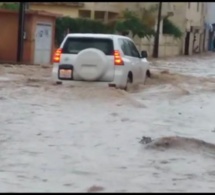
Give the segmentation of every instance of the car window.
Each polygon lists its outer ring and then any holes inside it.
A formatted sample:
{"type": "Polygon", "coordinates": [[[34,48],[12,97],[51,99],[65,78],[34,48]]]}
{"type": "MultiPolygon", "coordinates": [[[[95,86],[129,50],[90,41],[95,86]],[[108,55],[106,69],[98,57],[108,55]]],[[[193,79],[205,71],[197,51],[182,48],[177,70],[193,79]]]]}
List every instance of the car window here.
{"type": "Polygon", "coordinates": [[[127,40],[129,47],[131,51],[131,56],[133,57],[140,58],[140,55],[135,45],[132,41],[128,40],[127,40]]]}
{"type": "Polygon", "coordinates": [[[66,54],[77,54],[81,51],[85,49],[92,48],[98,49],[105,53],[107,55],[113,55],[113,42],[111,39],[103,38],[97,38],[79,37],[68,37],[63,47],[63,51],[62,52],[66,54]]]}
{"type": "Polygon", "coordinates": [[[124,54],[124,55],[131,56],[131,51],[128,44],[126,39],[119,39],[119,43],[122,50],[124,54]]]}

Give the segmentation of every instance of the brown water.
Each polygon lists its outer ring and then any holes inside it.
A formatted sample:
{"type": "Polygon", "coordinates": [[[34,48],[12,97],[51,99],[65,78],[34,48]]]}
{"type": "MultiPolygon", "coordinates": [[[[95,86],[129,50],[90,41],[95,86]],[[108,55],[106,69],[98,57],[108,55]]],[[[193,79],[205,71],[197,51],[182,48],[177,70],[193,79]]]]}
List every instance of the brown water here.
{"type": "Polygon", "coordinates": [[[177,135],[196,138],[210,142],[215,144],[214,132],[215,128],[214,119],[215,113],[214,82],[213,76],[193,74],[198,70],[203,69],[202,65],[204,61],[204,73],[213,72],[215,67],[210,64],[215,61],[214,57],[210,56],[194,61],[189,61],[175,59],[161,61],[152,67],[152,78],[148,80],[146,85],[135,89],[129,94],[120,90],[97,87],[89,87],[55,86],[49,81],[51,69],[46,67],[24,66],[0,67],[0,119],[1,125],[0,138],[1,142],[0,169],[0,192],[19,192],[23,191],[38,192],[79,192],[83,191],[144,192],[213,192],[215,179],[214,157],[207,150],[190,153],[186,151],[174,149],[166,151],[146,150],[139,142],[142,136],[149,136],[154,138],[177,135]],[[186,72],[181,65],[182,61],[186,67],[186,72]]]}

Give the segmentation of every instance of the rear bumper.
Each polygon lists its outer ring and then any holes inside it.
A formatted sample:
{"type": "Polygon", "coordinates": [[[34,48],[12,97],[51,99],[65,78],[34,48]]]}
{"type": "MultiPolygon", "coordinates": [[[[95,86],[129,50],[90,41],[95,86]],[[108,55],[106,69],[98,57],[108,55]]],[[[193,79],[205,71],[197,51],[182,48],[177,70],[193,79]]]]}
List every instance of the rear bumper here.
{"type": "Polygon", "coordinates": [[[77,81],[71,81],[60,80],[56,81],[53,82],[60,82],[64,85],[66,86],[79,87],[93,87],[91,86],[100,87],[117,87],[114,83],[114,85],[110,83],[106,82],[93,82],[77,81]]]}
{"type": "Polygon", "coordinates": [[[114,80],[111,82],[105,82],[97,81],[93,82],[85,81],[65,80],[60,80],[58,77],[58,72],[59,66],[58,64],[54,64],[53,66],[52,73],[52,81],[56,83],[57,82],[62,82],[63,84],[75,86],[107,86],[121,88],[125,88],[127,80],[127,74],[123,73],[125,72],[123,68],[124,67],[115,67],[114,76],[114,80]]]}

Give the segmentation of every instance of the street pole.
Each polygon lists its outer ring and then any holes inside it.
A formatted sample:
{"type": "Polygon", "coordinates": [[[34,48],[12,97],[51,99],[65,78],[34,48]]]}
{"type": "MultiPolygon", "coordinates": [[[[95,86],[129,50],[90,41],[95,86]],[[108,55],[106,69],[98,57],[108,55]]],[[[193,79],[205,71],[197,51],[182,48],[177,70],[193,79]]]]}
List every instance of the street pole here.
{"type": "Polygon", "coordinates": [[[162,7],[162,2],[159,2],[158,16],[157,21],[157,27],[154,41],[153,56],[154,58],[158,58],[159,54],[159,42],[160,26],[161,17],[162,7]]]}
{"type": "Polygon", "coordinates": [[[17,53],[17,61],[18,63],[22,62],[23,58],[24,41],[24,31],[25,15],[25,3],[21,2],[18,4],[20,4],[19,9],[19,14],[18,31],[18,36],[17,53]]]}

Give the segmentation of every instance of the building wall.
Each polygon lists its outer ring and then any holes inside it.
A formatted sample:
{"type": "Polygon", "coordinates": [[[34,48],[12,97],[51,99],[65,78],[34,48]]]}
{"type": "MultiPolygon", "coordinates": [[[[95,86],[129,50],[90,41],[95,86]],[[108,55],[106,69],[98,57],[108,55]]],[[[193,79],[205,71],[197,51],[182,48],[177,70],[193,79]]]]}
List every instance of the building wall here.
{"type": "MultiPolygon", "coordinates": [[[[42,10],[47,11],[53,13],[61,14],[65,16],[76,17],[74,18],[79,17],[79,13],[78,15],[79,10],[86,11],[90,11],[91,13],[91,19],[95,19],[94,16],[95,16],[94,12],[99,11],[107,12],[118,13],[118,14],[124,10],[127,9],[134,11],[142,11],[139,9],[143,8],[147,9],[154,5],[159,4],[155,2],[123,2],[125,3],[119,2],[84,2],[84,6],[82,7],[77,7],[65,6],[57,4],[38,4],[40,3],[34,4],[30,4],[30,9],[33,10],[42,10]]],[[[165,3],[164,1],[162,10],[164,15],[171,10],[171,4],[169,3],[165,3]]]]}
{"type": "Polygon", "coordinates": [[[75,7],[63,5],[51,4],[38,4],[40,3],[34,4],[30,4],[29,9],[32,10],[41,10],[53,13],[62,15],[63,16],[67,16],[75,18],[82,17],[88,18],[91,19],[95,19],[95,12],[97,11],[102,12],[106,12],[119,13],[120,11],[121,5],[120,7],[119,3],[110,3],[106,2],[100,3],[89,2],[85,2],[83,7],[75,7]],[[89,13],[89,14],[87,13],[88,11],[89,13]]]}
{"type": "MultiPolygon", "coordinates": [[[[148,8],[151,6],[156,4],[158,3],[146,3],[140,2],[142,3],[132,2],[123,2],[125,3],[119,2],[84,2],[84,6],[82,7],[75,7],[59,5],[52,3],[54,4],[38,4],[40,3],[34,4],[30,4],[29,9],[34,10],[42,10],[47,11],[53,13],[60,14],[64,16],[69,16],[74,18],[81,17],[82,17],[80,13],[86,12],[90,12],[89,16],[85,18],[87,18],[94,19],[98,19],[94,16],[96,16],[95,12],[101,12],[105,13],[107,12],[111,13],[120,14],[123,10],[128,9],[132,11],[142,11],[139,9],[144,7],[148,8]]],[[[102,19],[105,20],[105,17],[102,19]]]]}
{"type": "Polygon", "coordinates": [[[171,3],[173,6],[174,15],[172,17],[168,18],[173,21],[176,25],[180,27],[182,31],[190,30],[190,26],[202,26],[204,21],[205,11],[205,7],[202,2],[178,2],[176,3],[171,3]],[[197,11],[197,5],[199,5],[199,9],[197,11]]]}
{"type": "MultiPolygon", "coordinates": [[[[173,12],[173,10],[172,3],[168,2],[162,2],[162,11],[161,15],[164,16],[168,15],[167,14],[167,13],[172,12],[173,12]]],[[[148,9],[149,9],[153,6],[158,6],[159,3],[157,2],[141,2],[137,3],[138,5],[137,7],[136,5],[136,10],[143,8],[148,9]]],[[[158,11],[154,13],[156,14],[154,15],[157,15],[158,11]]]]}
{"type": "MultiPolygon", "coordinates": [[[[0,61],[9,62],[16,62],[17,54],[18,34],[18,18],[16,14],[12,14],[7,12],[5,13],[1,13],[0,11],[0,22],[4,27],[0,32],[1,39],[0,44],[0,61]]],[[[30,37],[24,41],[24,49],[23,58],[25,62],[29,62],[31,58],[31,50],[30,37]]],[[[32,19],[31,17],[26,17],[26,23],[25,28],[27,32],[31,29],[32,19]]]]}
{"type": "MultiPolygon", "coordinates": [[[[177,56],[181,54],[180,48],[179,46],[180,44],[180,40],[176,39],[171,36],[167,35],[163,35],[161,34],[159,38],[160,42],[159,47],[159,57],[164,57],[177,56]]],[[[152,58],[154,43],[154,38],[147,39],[147,38],[140,39],[140,38],[135,37],[134,40],[135,44],[137,47],[139,51],[146,50],[150,58],[151,56],[152,58]]]]}
{"type": "Polygon", "coordinates": [[[211,24],[215,23],[215,2],[207,2],[206,5],[207,9],[206,22],[210,24],[211,24]]]}
{"type": "MultiPolygon", "coordinates": [[[[175,14],[169,18],[174,24],[178,26],[183,33],[182,39],[175,39],[171,36],[167,35],[163,35],[160,28],[159,57],[175,56],[184,54],[186,32],[191,30],[190,26],[197,26],[200,30],[198,34],[196,34],[196,41],[194,47],[199,46],[200,52],[203,52],[203,48],[207,40],[207,36],[205,39],[205,43],[203,43],[204,22],[204,18],[206,11],[204,5],[202,10],[202,3],[199,4],[199,8],[197,11],[197,2],[191,2],[189,7],[187,2],[180,2],[175,3],[171,2],[172,3],[162,3],[162,15],[165,16],[168,12],[172,12],[175,14]],[[171,4],[171,6],[168,5],[171,4]]],[[[154,38],[149,40],[145,38],[146,39],[138,40],[136,38],[135,42],[139,50],[147,50],[149,55],[152,56],[154,42],[154,38]]],[[[190,56],[194,53],[193,51],[193,47],[194,33],[191,33],[190,37],[189,52],[190,56]]],[[[141,5],[148,7],[154,3],[145,3],[141,5]]]]}
{"type": "Polygon", "coordinates": [[[204,35],[205,25],[205,20],[206,14],[205,3],[201,2],[190,2],[186,12],[186,19],[188,20],[186,24],[186,30],[191,32],[190,42],[191,40],[190,47],[190,55],[194,54],[196,53],[195,48],[198,47],[197,53],[201,53],[203,52],[203,48],[205,44],[203,41],[207,42],[206,38],[204,41],[203,38],[203,37],[207,35],[204,35]],[[198,33],[195,33],[195,30],[193,30],[192,31],[191,26],[195,26],[194,27],[199,29],[198,33]],[[194,43],[194,37],[196,37],[196,41],[194,43]]]}
{"type": "MultiPolygon", "coordinates": [[[[0,10],[0,24],[5,27],[1,29],[0,34],[1,39],[0,42],[0,62],[16,63],[17,56],[18,34],[18,14],[17,12],[7,11],[3,10],[5,11],[0,10]]],[[[26,38],[24,41],[23,62],[24,63],[29,64],[33,64],[34,59],[35,35],[35,26],[38,21],[41,22],[51,22],[53,25],[53,32],[52,49],[53,53],[54,51],[54,40],[55,18],[53,17],[38,15],[30,14],[26,14],[25,26],[26,38]]],[[[51,54],[50,59],[51,61],[51,58],[52,54],[51,54]]]]}
{"type": "Polygon", "coordinates": [[[186,16],[186,20],[187,18],[190,22],[190,25],[193,26],[201,26],[202,24],[203,19],[202,10],[202,5],[204,5],[200,2],[187,2],[186,16]]]}
{"type": "Polygon", "coordinates": [[[123,6],[124,7],[125,7],[127,3],[111,2],[84,2],[84,6],[81,8],[78,9],[83,10],[100,11],[107,11],[112,12],[119,13],[123,6]]]}
{"type": "MultiPolygon", "coordinates": [[[[202,8],[204,3],[200,2],[162,2],[162,16],[166,16],[169,12],[175,14],[169,18],[174,24],[178,26],[183,33],[183,37],[175,43],[171,47],[179,47],[176,49],[163,49],[164,48],[163,44],[167,44],[167,47],[170,48],[167,42],[171,39],[166,35],[162,35],[162,21],[161,24],[161,28],[160,30],[161,34],[160,43],[161,47],[160,51],[161,55],[169,55],[173,50],[174,55],[184,54],[186,32],[191,30],[191,26],[197,26],[200,30],[199,34],[196,35],[197,39],[196,44],[200,44],[200,52],[203,51],[203,41],[204,23],[204,19],[206,11],[202,8]]],[[[120,13],[127,8],[140,14],[142,8],[148,9],[154,5],[158,5],[158,2],[123,2],[125,3],[115,2],[84,2],[84,6],[80,8],[77,7],[73,8],[68,6],[63,8],[63,6],[47,5],[32,5],[31,9],[43,10],[70,16],[73,17],[79,17],[81,12],[83,17],[94,19],[97,19],[105,21],[109,19],[105,14],[103,18],[97,18],[96,16],[98,12],[108,13],[120,13]]],[[[191,56],[193,52],[193,43],[194,35],[195,34],[191,33],[189,51],[191,56]]],[[[148,44],[147,42],[143,44],[148,44]]],[[[157,16],[157,13],[154,14],[157,16]]],[[[207,39],[204,40],[207,41],[207,39]]]]}
{"type": "MultiPolygon", "coordinates": [[[[169,19],[175,24],[179,27],[184,34],[183,38],[181,40],[181,45],[180,43],[181,50],[181,54],[184,54],[185,49],[185,40],[186,32],[191,32],[190,38],[189,51],[190,56],[194,53],[193,50],[194,33],[191,28],[191,26],[193,26],[198,29],[199,29],[199,31],[196,35],[196,40],[195,45],[199,45],[199,51],[203,53],[204,42],[203,44],[204,30],[205,25],[204,24],[206,12],[206,8],[205,3],[199,2],[183,2],[177,3],[179,2],[175,3],[172,3],[174,7],[174,16],[170,17],[169,19]],[[198,8],[197,10],[197,6],[199,6],[198,8]]],[[[205,43],[207,41],[206,37],[205,39],[205,43]]]]}
{"type": "Polygon", "coordinates": [[[171,2],[170,5],[171,3],[173,14],[174,15],[168,18],[168,19],[173,22],[176,26],[178,26],[181,31],[182,31],[183,35],[181,39],[179,40],[178,41],[178,47],[180,48],[178,48],[180,52],[178,53],[183,54],[184,44],[185,37],[184,36],[186,29],[185,30],[186,18],[184,17],[182,17],[186,15],[186,4],[181,2],[182,3],[175,3],[171,2]]]}
{"type": "Polygon", "coordinates": [[[25,22],[25,26],[26,38],[24,41],[24,46],[23,57],[23,61],[27,63],[31,63],[33,58],[33,53],[32,53],[34,48],[32,43],[33,37],[34,39],[33,35],[34,35],[32,31],[33,25],[33,19],[34,19],[32,15],[28,15],[26,18],[25,22]]]}
{"type": "Polygon", "coordinates": [[[1,13],[0,11],[0,22],[1,26],[4,26],[4,28],[1,28],[0,35],[1,39],[0,44],[0,60],[3,61],[16,61],[17,45],[17,40],[18,22],[18,17],[15,16],[15,15],[7,13],[1,13]]]}
{"type": "Polygon", "coordinates": [[[40,4],[35,4],[31,5],[30,3],[29,9],[32,10],[46,11],[54,14],[59,14],[64,16],[68,16],[76,18],[78,17],[78,10],[79,9],[68,6],[63,6],[55,5],[54,2],[52,6],[52,4],[44,4],[46,5],[40,4]]]}
{"type": "Polygon", "coordinates": [[[207,43],[205,47],[208,49],[206,50],[212,51],[213,49],[213,38],[212,34],[213,35],[215,30],[214,29],[211,25],[215,23],[215,3],[213,2],[214,3],[210,2],[207,2],[205,7],[206,7],[207,11],[206,14],[207,12],[206,16],[205,21],[207,29],[207,43]]]}

